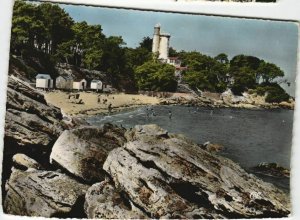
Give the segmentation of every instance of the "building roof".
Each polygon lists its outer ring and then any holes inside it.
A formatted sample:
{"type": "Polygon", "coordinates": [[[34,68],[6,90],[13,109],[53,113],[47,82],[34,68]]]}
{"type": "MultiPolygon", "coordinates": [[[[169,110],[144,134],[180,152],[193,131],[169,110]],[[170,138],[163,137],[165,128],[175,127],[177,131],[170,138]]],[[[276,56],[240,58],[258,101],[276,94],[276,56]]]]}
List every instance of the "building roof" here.
{"type": "Polygon", "coordinates": [[[50,75],[48,74],[38,74],[36,77],[36,79],[52,79],[50,75]]]}
{"type": "Polygon", "coordinates": [[[165,37],[170,38],[172,36],[170,34],[166,33],[161,33],[160,35],[161,37],[165,37]]]}

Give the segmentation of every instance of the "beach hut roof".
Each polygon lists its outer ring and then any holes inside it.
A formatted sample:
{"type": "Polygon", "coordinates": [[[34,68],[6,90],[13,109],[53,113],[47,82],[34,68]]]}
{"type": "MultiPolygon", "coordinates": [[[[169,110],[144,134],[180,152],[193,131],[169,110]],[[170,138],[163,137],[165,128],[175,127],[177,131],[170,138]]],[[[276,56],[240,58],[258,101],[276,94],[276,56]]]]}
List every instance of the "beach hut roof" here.
{"type": "Polygon", "coordinates": [[[38,74],[36,77],[36,79],[51,79],[51,76],[48,74],[38,74]]]}

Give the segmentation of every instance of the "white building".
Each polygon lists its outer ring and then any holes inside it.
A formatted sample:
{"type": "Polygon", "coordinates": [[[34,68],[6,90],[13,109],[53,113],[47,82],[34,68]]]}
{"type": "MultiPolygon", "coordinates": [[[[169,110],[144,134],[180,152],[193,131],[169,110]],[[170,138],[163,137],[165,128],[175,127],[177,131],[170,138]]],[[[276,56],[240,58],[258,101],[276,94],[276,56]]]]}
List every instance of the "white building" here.
{"type": "Polygon", "coordinates": [[[182,64],[181,60],[177,57],[169,57],[169,45],[170,37],[172,37],[168,34],[162,34],[160,31],[160,26],[158,23],[154,28],[154,32],[152,46],[152,51],[153,53],[158,55],[157,58],[163,63],[167,63],[174,66],[175,68],[175,72],[174,74],[178,81],[180,82],[182,78],[182,72],[188,69],[186,68],[188,67],[182,67],[181,64],[182,64]]]}
{"type": "Polygon", "coordinates": [[[160,31],[160,26],[158,23],[154,28],[154,33],[153,37],[152,50],[153,53],[158,54],[158,59],[164,62],[166,62],[168,58],[169,54],[169,46],[170,34],[162,33],[160,31]]]}
{"type": "Polygon", "coordinates": [[[36,77],[36,88],[42,88],[46,89],[53,88],[53,80],[49,74],[38,74],[36,77]]]}
{"type": "Polygon", "coordinates": [[[73,77],[69,75],[61,75],[56,78],[56,88],[61,89],[71,90],[73,87],[73,77]]]}
{"type": "Polygon", "coordinates": [[[101,80],[97,80],[95,79],[91,81],[91,89],[94,90],[98,91],[99,90],[103,90],[103,84],[101,80]]]}
{"type": "Polygon", "coordinates": [[[81,90],[85,90],[87,87],[87,81],[85,79],[79,78],[81,79],[77,79],[73,80],[73,89],[81,90]]]}
{"type": "Polygon", "coordinates": [[[176,67],[177,69],[177,67],[181,67],[181,60],[177,57],[168,57],[167,62],[167,63],[176,67]]]}

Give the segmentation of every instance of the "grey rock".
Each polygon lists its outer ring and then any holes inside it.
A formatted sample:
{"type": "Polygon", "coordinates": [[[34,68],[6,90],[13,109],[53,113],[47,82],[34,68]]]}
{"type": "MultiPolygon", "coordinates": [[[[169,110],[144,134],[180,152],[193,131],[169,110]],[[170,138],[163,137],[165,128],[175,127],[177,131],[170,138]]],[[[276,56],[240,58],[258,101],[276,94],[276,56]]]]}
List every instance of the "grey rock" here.
{"type": "Polygon", "coordinates": [[[224,148],[225,147],[219,144],[213,143],[211,143],[208,141],[209,142],[205,142],[202,146],[202,149],[204,149],[210,152],[219,152],[223,150],[224,148]]]}
{"type": "Polygon", "coordinates": [[[12,159],[15,165],[16,166],[25,169],[25,170],[30,168],[35,169],[41,169],[42,167],[38,162],[33,159],[29,157],[24,154],[22,154],[18,153],[20,154],[15,154],[12,159]]]}
{"type": "Polygon", "coordinates": [[[8,214],[19,215],[48,217],[61,216],[67,216],[74,208],[85,194],[89,186],[79,183],[75,180],[63,174],[50,171],[44,171],[29,169],[26,171],[22,171],[14,168],[9,180],[6,185],[7,194],[4,201],[4,212],[8,214]]]}
{"type": "Polygon", "coordinates": [[[7,101],[7,107],[5,121],[5,138],[12,140],[17,144],[21,146],[28,145],[41,145],[46,146],[57,138],[62,131],[62,129],[59,125],[59,121],[63,118],[59,109],[46,103],[44,96],[25,82],[13,76],[8,76],[7,101]]]}
{"type": "Polygon", "coordinates": [[[91,126],[83,127],[71,130],[65,130],[57,140],[54,145],[50,157],[50,163],[58,165],[74,175],[81,178],[86,181],[100,181],[104,179],[104,172],[102,172],[102,166],[106,159],[109,152],[114,148],[122,146],[125,142],[125,136],[124,138],[125,129],[110,124],[106,124],[101,127],[93,127],[91,126]]]}
{"type": "Polygon", "coordinates": [[[290,177],[290,170],[279,165],[280,164],[274,163],[269,163],[263,162],[254,167],[253,170],[258,173],[270,176],[281,177],[290,177]]]}
{"type": "Polygon", "coordinates": [[[85,199],[85,211],[88,218],[121,219],[136,219],[147,218],[147,216],[130,201],[126,197],[116,190],[114,186],[108,181],[103,181],[103,182],[95,184],[89,188],[86,194],[85,199]]]}
{"type": "Polygon", "coordinates": [[[152,218],[243,218],[280,217],[287,216],[290,212],[290,202],[288,196],[271,184],[266,183],[254,176],[245,172],[242,168],[229,159],[213,154],[178,136],[168,134],[160,128],[154,125],[136,126],[125,134],[129,141],[122,147],[114,149],[110,152],[103,166],[104,170],[112,177],[116,188],[124,191],[135,205],[139,207],[152,218]]]}

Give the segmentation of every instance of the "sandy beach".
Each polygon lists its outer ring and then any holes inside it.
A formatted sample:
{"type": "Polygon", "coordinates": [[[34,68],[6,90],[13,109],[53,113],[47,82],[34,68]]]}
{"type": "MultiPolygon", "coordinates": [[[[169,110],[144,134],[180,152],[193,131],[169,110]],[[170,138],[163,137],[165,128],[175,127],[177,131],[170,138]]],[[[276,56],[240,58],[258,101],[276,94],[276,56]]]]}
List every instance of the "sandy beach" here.
{"type": "Polygon", "coordinates": [[[69,93],[61,91],[52,91],[50,92],[46,92],[44,93],[46,101],[51,104],[61,109],[64,114],[70,115],[87,114],[85,115],[106,114],[109,112],[109,106],[111,103],[111,112],[115,112],[144,105],[156,105],[160,103],[159,97],[152,97],[144,95],[126,94],[122,93],[112,94],[106,95],[106,94],[91,92],[78,92],[79,96],[77,99],[74,97],[69,98],[69,94],[76,94],[74,93],[69,93]],[[79,101],[82,100],[82,103],[79,101]]]}

